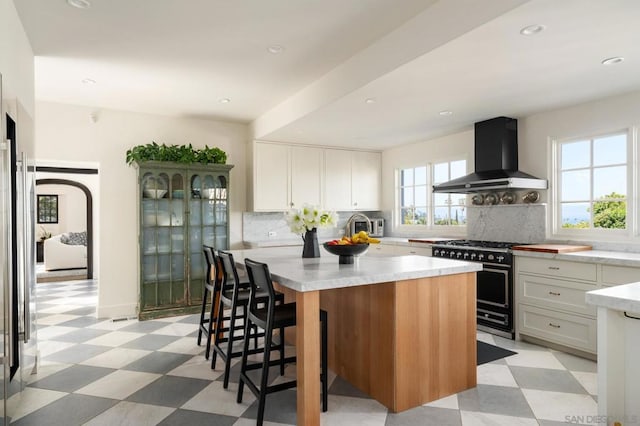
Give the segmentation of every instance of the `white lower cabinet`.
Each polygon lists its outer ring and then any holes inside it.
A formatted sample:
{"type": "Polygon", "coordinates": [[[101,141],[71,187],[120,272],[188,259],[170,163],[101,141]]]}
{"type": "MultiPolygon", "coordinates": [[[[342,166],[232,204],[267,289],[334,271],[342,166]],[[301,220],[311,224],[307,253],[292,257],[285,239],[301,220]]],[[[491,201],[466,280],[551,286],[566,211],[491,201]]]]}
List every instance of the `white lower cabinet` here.
{"type": "Polygon", "coordinates": [[[528,336],[593,354],[597,352],[596,325],[596,310],[585,303],[585,293],[599,288],[597,277],[597,265],[593,264],[541,258],[530,258],[518,256],[516,260],[516,293],[518,322],[516,328],[518,336],[528,336]]]}
{"type": "Polygon", "coordinates": [[[368,255],[391,256],[411,255],[432,256],[431,246],[423,247],[408,246],[404,245],[400,245],[386,244],[383,243],[379,244],[370,244],[369,249],[367,253],[368,255]]]}
{"type": "Polygon", "coordinates": [[[431,246],[426,247],[406,246],[401,246],[397,245],[399,246],[395,246],[395,255],[413,255],[428,256],[432,256],[432,251],[431,246]]]}

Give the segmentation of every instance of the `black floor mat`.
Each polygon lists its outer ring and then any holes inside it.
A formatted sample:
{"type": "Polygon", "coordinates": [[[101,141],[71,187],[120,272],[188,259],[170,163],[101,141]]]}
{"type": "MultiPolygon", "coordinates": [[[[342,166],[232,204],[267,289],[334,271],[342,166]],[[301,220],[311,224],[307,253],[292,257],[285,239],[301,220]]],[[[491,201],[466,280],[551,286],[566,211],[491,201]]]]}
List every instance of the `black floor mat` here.
{"type": "Polygon", "coordinates": [[[518,353],[509,350],[485,343],[481,341],[477,341],[477,365],[479,365],[490,362],[509,356],[513,355],[518,353]]]}

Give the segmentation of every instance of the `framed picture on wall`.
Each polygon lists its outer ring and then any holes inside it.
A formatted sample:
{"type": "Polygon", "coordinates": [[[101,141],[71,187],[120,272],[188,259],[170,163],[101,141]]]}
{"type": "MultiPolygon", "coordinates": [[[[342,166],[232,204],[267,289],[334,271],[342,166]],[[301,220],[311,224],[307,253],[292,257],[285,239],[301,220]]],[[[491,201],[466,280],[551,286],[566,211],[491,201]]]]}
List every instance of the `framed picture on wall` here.
{"type": "Polygon", "coordinates": [[[37,194],[37,222],[41,224],[58,224],[58,195],[53,195],[37,194]]]}

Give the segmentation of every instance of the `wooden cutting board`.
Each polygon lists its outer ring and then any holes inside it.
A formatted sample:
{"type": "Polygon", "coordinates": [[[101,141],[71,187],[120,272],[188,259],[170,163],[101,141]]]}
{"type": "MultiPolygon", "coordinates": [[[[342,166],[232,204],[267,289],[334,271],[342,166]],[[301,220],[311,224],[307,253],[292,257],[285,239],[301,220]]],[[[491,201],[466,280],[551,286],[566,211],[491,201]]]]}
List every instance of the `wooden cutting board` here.
{"type": "Polygon", "coordinates": [[[565,253],[581,251],[591,250],[593,246],[583,245],[575,245],[553,244],[533,244],[531,245],[527,245],[513,246],[512,249],[514,250],[533,251],[537,252],[556,253],[565,253]]]}

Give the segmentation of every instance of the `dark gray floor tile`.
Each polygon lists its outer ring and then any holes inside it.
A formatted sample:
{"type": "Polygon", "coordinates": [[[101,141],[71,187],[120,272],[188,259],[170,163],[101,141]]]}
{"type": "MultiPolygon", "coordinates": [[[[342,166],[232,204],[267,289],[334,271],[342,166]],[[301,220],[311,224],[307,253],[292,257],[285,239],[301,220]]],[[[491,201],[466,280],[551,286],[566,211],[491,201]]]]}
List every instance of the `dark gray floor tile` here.
{"type": "Polygon", "coordinates": [[[513,376],[520,388],[541,390],[546,391],[565,392],[569,393],[584,394],[588,393],[569,371],[563,370],[535,368],[525,367],[509,366],[513,376]]]}
{"type": "Polygon", "coordinates": [[[496,345],[503,348],[515,351],[517,352],[519,348],[520,349],[542,351],[548,351],[549,349],[528,342],[508,339],[500,336],[493,336],[496,345]]]}
{"type": "MultiPolygon", "coordinates": [[[[159,349],[179,339],[179,336],[155,335],[145,335],[124,344],[120,346],[124,348],[134,349],[149,350],[154,351],[159,349]]],[[[134,332],[131,330],[123,330],[128,327],[123,328],[118,331],[125,331],[134,332]]]]}
{"type": "Polygon", "coordinates": [[[112,349],[111,347],[83,344],[78,344],[73,346],[51,354],[44,357],[47,361],[52,361],[71,364],[77,364],[112,349]]]}
{"type": "Polygon", "coordinates": [[[49,425],[62,426],[81,425],[110,408],[117,404],[119,401],[115,400],[84,395],[74,394],[69,394],[38,410],[26,416],[19,419],[11,424],[17,426],[36,426],[49,425]]]}
{"type": "MultiPolygon", "coordinates": [[[[264,414],[264,421],[295,425],[297,417],[296,413],[297,405],[296,392],[293,390],[285,390],[267,395],[266,400],[264,414]]],[[[244,418],[257,419],[258,402],[256,401],[240,416],[244,418]]],[[[244,392],[250,392],[246,387],[244,392]]]]}
{"type": "Polygon", "coordinates": [[[100,322],[96,317],[92,316],[82,316],[56,325],[68,327],[76,327],[81,328],[90,326],[100,322]]]}
{"type": "Polygon", "coordinates": [[[384,426],[461,426],[461,416],[459,410],[434,407],[419,407],[405,411],[401,413],[389,413],[384,426]]]}
{"type": "Polygon", "coordinates": [[[350,383],[339,376],[337,376],[334,380],[329,389],[328,392],[330,394],[352,397],[365,398],[370,398],[370,396],[364,392],[355,387],[350,383]]]}
{"type": "Polygon", "coordinates": [[[111,331],[105,330],[94,329],[88,328],[79,328],[79,329],[57,336],[49,340],[68,342],[83,343],[87,341],[108,333],[111,331]]]}
{"type": "MultiPolygon", "coordinates": [[[[195,325],[199,324],[199,320],[200,316],[199,314],[193,314],[195,315],[190,315],[176,322],[179,322],[177,323],[195,324],[195,325]]],[[[196,330],[197,332],[197,328],[196,326],[196,330]]]]}
{"type": "Polygon", "coordinates": [[[91,316],[95,316],[96,312],[96,310],[95,306],[87,306],[89,307],[84,307],[68,311],[67,314],[76,315],[81,315],[85,316],[86,315],[91,316]]]}
{"type": "Polygon", "coordinates": [[[458,394],[458,401],[460,410],[500,414],[512,416],[533,418],[534,416],[524,396],[519,388],[485,385],[479,385],[475,388],[471,389],[462,392],[458,394]]]}
{"type": "Polygon", "coordinates": [[[128,401],[147,404],[178,408],[184,404],[211,383],[209,380],[205,380],[173,376],[164,376],[131,395],[126,400],[128,401]]]}
{"type": "Polygon", "coordinates": [[[569,370],[572,371],[588,372],[597,373],[597,366],[596,362],[567,353],[556,351],[552,351],[553,355],[557,358],[559,362],[569,370]]]}
{"type": "Polygon", "coordinates": [[[32,387],[67,392],[73,392],[82,387],[115,371],[114,369],[80,365],[74,365],[28,385],[32,387]]]}
{"type": "Polygon", "coordinates": [[[157,425],[160,426],[176,426],[193,425],[222,426],[232,426],[237,420],[237,418],[228,416],[195,411],[178,409],[157,425]]]}
{"type": "Polygon", "coordinates": [[[164,327],[168,325],[166,322],[156,321],[137,321],[130,325],[122,328],[121,327],[120,331],[134,332],[145,333],[150,333],[164,327]]]}
{"type": "Polygon", "coordinates": [[[153,352],[123,367],[122,369],[126,370],[161,374],[165,374],[170,371],[191,359],[193,356],[189,355],[165,352],[153,352]]]}

